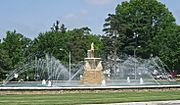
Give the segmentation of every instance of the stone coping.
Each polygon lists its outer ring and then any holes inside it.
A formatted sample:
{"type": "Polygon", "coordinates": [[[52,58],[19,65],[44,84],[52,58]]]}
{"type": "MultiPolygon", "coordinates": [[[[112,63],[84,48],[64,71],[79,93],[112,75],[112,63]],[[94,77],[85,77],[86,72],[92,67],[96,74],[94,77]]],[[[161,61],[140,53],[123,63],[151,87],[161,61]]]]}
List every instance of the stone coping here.
{"type": "Polygon", "coordinates": [[[164,89],[179,88],[180,90],[180,85],[150,85],[146,86],[107,86],[91,87],[0,87],[0,91],[7,90],[113,90],[128,89],[126,90],[133,89],[164,89]]]}

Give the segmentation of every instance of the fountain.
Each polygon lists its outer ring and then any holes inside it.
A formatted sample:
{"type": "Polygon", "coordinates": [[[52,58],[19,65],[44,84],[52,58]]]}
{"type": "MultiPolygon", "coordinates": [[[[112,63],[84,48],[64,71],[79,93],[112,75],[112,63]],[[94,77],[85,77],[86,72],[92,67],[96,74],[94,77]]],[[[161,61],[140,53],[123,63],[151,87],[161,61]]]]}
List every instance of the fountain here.
{"type": "MultiPolygon", "coordinates": [[[[72,64],[71,68],[71,72],[68,71],[67,66],[64,65],[58,60],[50,54],[46,54],[46,56],[38,59],[37,57],[30,61],[20,65],[13,71],[9,73],[7,77],[3,82],[3,86],[58,86],[65,87],[74,86],[78,86],[76,87],[83,86],[119,86],[154,85],[165,85],[177,83],[176,82],[172,77],[170,74],[171,72],[165,64],[161,61],[159,57],[153,57],[149,59],[143,59],[129,56],[127,57],[122,58],[114,57],[108,57],[109,59],[105,61],[102,62],[101,58],[99,58],[95,57],[95,50],[93,42],[91,45],[91,49],[87,51],[87,58],[83,59],[86,61],[82,61],[76,64],[72,64]],[[30,70],[34,72],[34,79],[37,81],[25,81],[21,79],[21,75],[25,72],[30,70]],[[18,82],[17,83],[18,79],[23,81],[18,82]],[[15,81],[10,81],[14,79],[15,77],[15,81]],[[68,74],[73,74],[69,77],[70,75],[68,74]]],[[[29,77],[28,75],[25,77],[29,77]]]]}
{"type": "Polygon", "coordinates": [[[48,84],[48,86],[52,86],[52,83],[49,79],[48,84]]]}
{"type": "Polygon", "coordinates": [[[131,78],[127,77],[127,83],[130,83],[130,79],[131,78]]]}
{"type": "Polygon", "coordinates": [[[140,84],[143,84],[144,82],[142,78],[140,78],[140,84]]]}
{"type": "Polygon", "coordinates": [[[94,45],[92,42],[91,47],[91,48],[92,49],[88,50],[88,58],[85,58],[85,71],[81,80],[82,83],[87,84],[101,84],[104,79],[105,79],[104,75],[102,71],[103,68],[101,62],[101,58],[95,58],[95,54],[94,45]]]}
{"type": "Polygon", "coordinates": [[[60,61],[53,57],[53,56],[46,54],[45,58],[44,59],[40,58],[41,59],[34,58],[36,59],[23,65],[19,65],[15,70],[9,73],[7,79],[3,81],[3,85],[5,85],[9,83],[13,78],[15,78],[17,79],[20,75],[29,70],[33,70],[34,72],[34,77],[36,81],[38,81],[38,83],[36,82],[34,82],[38,85],[36,86],[41,85],[45,86],[47,80],[48,82],[48,86],[52,84],[52,81],[54,85],[55,84],[59,82],[60,80],[63,81],[68,81],[68,71],[65,66],[62,65],[60,61]]]}
{"type": "Polygon", "coordinates": [[[160,57],[155,57],[148,59],[135,58],[135,57],[128,56],[127,58],[121,59],[120,59],[116,57],[116,59],[113,58],[108,60],[109,61],[105,61],[104,68],[105,71],[110,71],[110,74],[107,75],[111,75],[110,79],[107,80],[107,83],[122,85],[127,85],[128,82],[128,85],[136,85],[141,84],[148,85],[152,85],[170,84],[175,83],[175,81],[170,74],[171,72],[167,67],[159,58],[160,57]],[[131,77],[131,81],[130,79],[131,77]]]}
{"type": "Polygon", "coordinates": [[[42,85],[46,85],[46,82],[44,78],[42,81],[42,85]]]}
{"type": "Polygon", "coordinates": [[[101,86],[106,86],[106,81],[104,80],[102,80],[101,86]]]}
{"type": "Polygon", "coordinates": [[[18,74],[15,73],[14,76],[14,78],[18,78],[18,74]]]}

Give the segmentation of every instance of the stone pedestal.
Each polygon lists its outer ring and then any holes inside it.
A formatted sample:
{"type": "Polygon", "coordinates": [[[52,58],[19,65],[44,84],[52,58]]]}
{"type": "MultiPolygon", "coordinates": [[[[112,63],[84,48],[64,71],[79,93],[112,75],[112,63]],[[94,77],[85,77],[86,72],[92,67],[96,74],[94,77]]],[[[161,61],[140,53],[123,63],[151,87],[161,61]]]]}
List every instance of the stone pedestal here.
{"type": "Polygon", "coordinates": [[[90,70],[92,71],[87,70],[89,71],[85,71],[83,76],[82,81],[84,84],[101,84],[104,79],[104,76],[102,71],[90,70]]]}

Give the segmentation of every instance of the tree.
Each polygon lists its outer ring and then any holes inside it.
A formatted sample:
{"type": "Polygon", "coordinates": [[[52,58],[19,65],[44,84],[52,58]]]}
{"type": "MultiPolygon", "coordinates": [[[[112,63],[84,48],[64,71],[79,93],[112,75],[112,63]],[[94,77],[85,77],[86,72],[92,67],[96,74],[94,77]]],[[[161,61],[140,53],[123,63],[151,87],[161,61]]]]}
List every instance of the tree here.
{"type": "Polygon", "coordinates": [[[31,49],[30,52],[38,57],[41,57],[45,55],[43,54],[49,53],[47,54],[52,54],[54,56],[58,59],[62,59],[63,57],[62,51],[61,53],[60,50],[62,48],[67,48],[65,47],[67,40],[66,29],[67,29],[63,23],[60,27],[60,21],[57,20],[53,25],[51,28],[51,30],[47,32],[41,33],[39,34],[37,38],[36,37],[31,45],[31,49]]]}
{"type": "Polygon", "coordinates": [[[119,55],[120,50],[123,50],[121,49],[124,44],[125,35],[125,31],[127,27],[127,24],[124,23],[126,22],[123,16],[120,15],[122,14],[113,15],[115,14],[109,14],[107,19],[105,19],[106,23],[104,24],[104,28],[103,30],[108,37],[102,37],[104,38],[103,40],[105,45],[103,45],[109,49],[109,51],[107,50],[105,51],[110,53],[108,54],[112,54],[116,56],[117,55],[119,55]],[[122,24],[119,24],[120,23],[122,24]],[[109,46],[110,45],[112,46],[109,46]]]}
{"type": "Polygon", "coordinates": [[[6,50],[3,50],[1,42],[0,43],[0,79],[1,81],[4,77],[5,79],[5,75],[8,71],[8,70],[12,69],[9,67],[11,67],[11,63],[9,58],[6,52],[4,51],[6,50]]]}
{"type": "Polygon", "coordinates": [[[1,48],[0,49],[0,80],[2,80],[6,78],[6,75],[12,68],[11,60],[8,55],[6,51],[1,48]]]}
{"type": "Polygon", "coordinates": [[[51,28],[51,31],[55,31],[58,32],[58,31],[62,33],[65,33],[67,28],[66,28],[64,24],[61,24],[61,26],[58,25],[60,25],[60,21],[56,20],[56,21],[51,28]]]}
{"type": "Polygon", "coordinates": [[[0,80],[5,79],[6,75],[7,74],[12,70],[13,70],[18,63],[23,62],[26,58],[24,57],[26,57],[28,53],[27,51],[29,44],[31,40],[30,39],[25,37],[21,34],[20,33],[16,33],[16,31],[10,32],[9,30],[6,34],[6,35],[5,39],[4,37],[2,43],[0,43],[0,80]]]}
{"type": "Polygon", "coordinates": [[[51,54],[58,59],[64,63],[68,64],[68,53],[71,52],[72,56],[72,63],[76,63],[80,61],[83,61],[86,56],[86,53],[89,48],[90,48],[90,44],[93,42],[95,43],[97,50],[98,48],[100,53],[102,45],[99,36],[94,35],[90,33],[92,31],[87,27],[82,27],[82,28],[65,31],[66,32],[60,31],[49,31],[44,33],[40,33],[38,37],[33,41],[33,44],[31,48],[31,52],[36,52],[38,56],[39,57],[44,56],[45,53],[47,53],[51,54]]]}
{"type": "Polygon", "coordinates": [[[63,33],[65,33],[67,28],[66,28],[64,24],[62,24],[60,28],[60,31],[63,33]]]}
{"type": "Polygon", "coordinates": [[[162,47],[159,54],[160,56],[166,64],[169,64],[167,65],[171,68],[170,69],[178,71],[180,74],[180,65],[179,67],[180,61],[180,26],[177,26],[173,28],[176,30],[173,34],[172,32],[171,35],[167,36],[166,36],[161,40],[162,41],[158,43],[161,45],[158,45],[162,47]]]}
{"type": "Polygon", "coordinates": [[[74,29],[67,32],[68,39],[67,44],[67,50],[71,51],[72,53],[72,61],[78,63],[76,62],[83,61],[86,56],[87,48],[88,50],[88,45],[86,45],[90,42],[86,41],[89,39],[87,39],[90,34],[90,30],[91,31],[88,27],[82,27],[84,28],[74,29]]]}
{"type": "MultiPolygon", "coordinates": [[[[104,24],[105,28],[104,29],[105,33],[109,33],[113,34],[113,31],[117,33],[113,35],[119,35],[114,39],[118,40],[118,47],[119,45],[121,49],[124,49],[120,51],[129,55],[134,55],[134,50],[136,50],[138,56],[140,56],[144,58],[148,58],[151,54],[158,55],[159,51],[158,46],[155,45],[159,43],[153,39],[159,40],[159,39],[169,35],[174,31],[173,28],[175,25],[175,19],[172,14],[164,5],[156,0],[131,0],[128,2],[126,1],[121,4],[119,4],[116,8],[115,14],[110,14],[106,20],[106,23],[104,24]],[[139,49],[138,46],[142,46],[139,49]]],[[[110,38],[112,37],[108,34],[107,34],[110,38]]]]}
{"type": "MultiPolygon", "coordinates": [[[[122,53],[125,53],[129,55],[135,55],[139,57],[145,58],[149,58],[152,53],[154,56],[158,56],[172,69],[177,69],[178,61],[179,63],[179,58],[176,58],[179,52],[179,44],[178,44],[180,40],[179,37],[179,32],[177,31],[177,27],[178,27],[175,22],[175,19],[172,14],[165,5],[160,2],[156,0],[130,0],[129,2],[127,1],[123,2],[117,6],[115,10],[115,14],[109,14],[107,19],[105,20],[106,22],[104,25],[104,32],[105,32],[107,36],[105,41],[104,39],[105,45],[108,41],[108,43],[112,43],[116,42],[115,46],[119,49],[122,49],[118,51],[119,55],[122,53]],[[114,40],[109,40],[112,39],[114,40]]],[[[108,46],[107,44],[107,48],[111,48],[108,46]]]]}
{"type": "Polygon", "coordinates": [[[6,52],[8,56],[11,60],[12,64],[12,68],[21,61],[23,61],[23,60],[28,52],[26,52],[27,49],[31,41],[30,39],[25,37],[21,34],[20,33],[16,33],[16,31],[10,32],[9,30],[6,34],[6,36],[7,37],[3,38],[2,47],[2,49],[6,52]]]}
{"type": "Polygon", "coordinates": [[[56,21],[51,28],[52,31],[59,31],[60,27],[59,26],[60,21],[56,20],[56,21]]]}

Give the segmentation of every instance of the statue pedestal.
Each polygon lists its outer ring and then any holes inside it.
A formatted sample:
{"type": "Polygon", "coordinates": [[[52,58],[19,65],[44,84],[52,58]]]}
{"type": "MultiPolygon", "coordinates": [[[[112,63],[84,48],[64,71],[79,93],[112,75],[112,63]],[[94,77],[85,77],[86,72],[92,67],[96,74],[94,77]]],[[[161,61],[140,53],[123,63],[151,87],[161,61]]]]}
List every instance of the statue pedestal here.
{"type": "Polygon", "coordinates": [[[81,82],[85,84],[101,84],[104,79],[104,76],[102,71],[101,70],[91,69],[92,70],[87,70],[85,71],[83,76],[81,82]]]}

